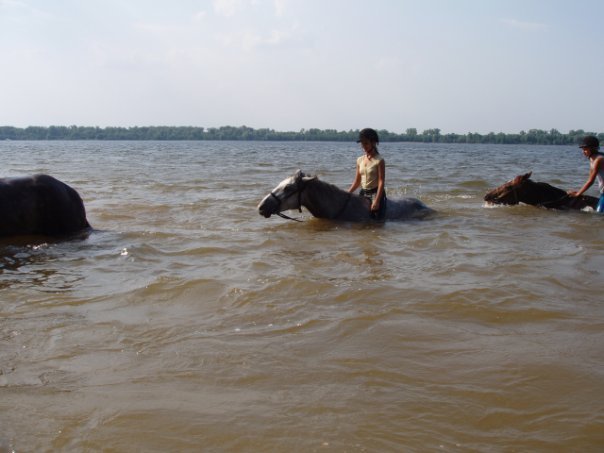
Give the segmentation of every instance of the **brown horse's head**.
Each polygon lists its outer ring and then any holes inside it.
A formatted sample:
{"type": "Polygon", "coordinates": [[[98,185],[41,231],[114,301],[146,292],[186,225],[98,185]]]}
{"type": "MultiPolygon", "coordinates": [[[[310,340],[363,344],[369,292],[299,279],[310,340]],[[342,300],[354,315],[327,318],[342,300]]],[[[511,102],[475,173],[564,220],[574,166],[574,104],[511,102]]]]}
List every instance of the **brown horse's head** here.
{"type": "Polygon", "coordinates": [[[543,182],[535,182],[530,179],[532,171],[523,175],[519,175],[510,181],[487,193],[484,197],[485,201],[493,204],[514,205],[521,203],[555,209],[583,209],[587,207],[595,208],[599,199],[591,196],[585,195],[578,197],[569,196],[565,190],[559,188],[543,182]]]}
{"type": "Polygon", "coordinates": [[[517,204],[521,201],[524,201],[521,195],[524,191],[524,187],[530,179],[532,172],[517,176],[513,179],[490,191],[484,196],[484,200],[489,203],[511,205],[517,204]]]}

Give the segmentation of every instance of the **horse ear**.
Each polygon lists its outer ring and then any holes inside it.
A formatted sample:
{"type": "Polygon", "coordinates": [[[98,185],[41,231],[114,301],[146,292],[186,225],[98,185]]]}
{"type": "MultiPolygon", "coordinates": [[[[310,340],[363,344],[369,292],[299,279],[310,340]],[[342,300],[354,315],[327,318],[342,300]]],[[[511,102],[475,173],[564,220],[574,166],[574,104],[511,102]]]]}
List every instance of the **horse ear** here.
{"type": "Polygon", "coordinates": [[[512,181],[513,186],[514,185],[518,185],[530,179],[532,172],[530,172],[523,175],[519,175],[515,177],[512,181]]]}

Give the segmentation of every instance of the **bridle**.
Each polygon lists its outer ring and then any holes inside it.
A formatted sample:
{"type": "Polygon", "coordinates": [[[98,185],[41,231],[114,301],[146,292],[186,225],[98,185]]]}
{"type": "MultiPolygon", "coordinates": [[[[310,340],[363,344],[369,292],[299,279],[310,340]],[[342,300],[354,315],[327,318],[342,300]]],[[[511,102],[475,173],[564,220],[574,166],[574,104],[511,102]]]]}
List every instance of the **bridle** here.
{"type": "Polygon", "coordinates": [[[277,210],[278,210],[275,214],[282,218],[293,221],[302,222],[302,220],[290,217],[285,214],[279,211],[279,210],[284,199],[286,199],[297,193],[298,197],[298,209],[300,213],[302,212],[301,207],[301,199],[302,193],[306,187],[302,183],[302,179],[299,177],[296,181],[296,189],[292,192],[283,197],[283,199],[279,198],[272,190],[269,194],[278,202],[278,206],[277,210]]]}
{"type": "Polygon", "coordinates": [[[519,204],[520,202],[518,195],[518,190],[515,184],[514,186],[513,184],[512,188],[512,192],[514,196],[515,202],[515,204],[519,204]]]}

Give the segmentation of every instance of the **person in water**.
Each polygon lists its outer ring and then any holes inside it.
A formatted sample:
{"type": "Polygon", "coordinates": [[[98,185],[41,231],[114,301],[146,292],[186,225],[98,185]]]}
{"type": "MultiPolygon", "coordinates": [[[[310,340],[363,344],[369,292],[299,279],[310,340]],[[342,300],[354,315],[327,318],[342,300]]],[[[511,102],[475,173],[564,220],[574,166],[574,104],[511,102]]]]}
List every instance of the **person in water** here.
{"type": "Polygon", "coordinates": [[[378,150],[379,138],[377,133],[374,129],[366,128],[360,131],[357,143],[360,143],[364,151],[363,155],[357,158],[356,165],[356,173],[353,182],[348,191],[352,193],[360,186],[360,195],[365,197],[369,200],[371,215],[373,219],[383,219],[385,215],[386,204],[385,181],[385,162],[378,150]]]}
{"type": "Polygon", "coordinates": [[[580,146],[583,151],[584,156],[588,158],[590,162],[590,170],[588,178],[582,188],[578,191],[570,191],[568,192],[570,196],[576,197],[580,196],[589,189],[596,179],[598,180],[600,195],[596,210],[599,213],[604,213],[604,155],[599,152],[600,145],[598,138],[592,135],[584,137],[580,146]]]}

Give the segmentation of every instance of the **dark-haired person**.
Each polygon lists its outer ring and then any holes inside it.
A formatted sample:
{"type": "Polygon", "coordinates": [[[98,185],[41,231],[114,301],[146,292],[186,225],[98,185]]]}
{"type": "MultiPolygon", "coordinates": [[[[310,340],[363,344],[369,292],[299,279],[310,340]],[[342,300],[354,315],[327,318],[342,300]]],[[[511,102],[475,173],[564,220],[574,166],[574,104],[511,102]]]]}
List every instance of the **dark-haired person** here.
{"type": "Polygon", "coordinates": [[[353,182],[348,191],[353,192],[360,186],[360,195],[366,197],[370,203],[370,209],[372,218],[377,219],[383,219],[385,215],[386,204],[385,181],[385,162],[378,150],[379,138],[377,133],[374,129],[366,128],[360,131],[357,143],[360,143],[364,151],[363,155],[357,158],[356,165],[356,173],[353,182]]]}
{"type": "Polygon", "coordinates": [[[578,191],[568,191],[569,195],[576,197],[580,196],[589,189],[597,178],[598,181],[600,196],[596,211],[600,213],[604,213],[604,155],[599,152],[600,145],[597,137],[591,135],[584,137],[580,146],[583,151],[584,156],[588,158],[590,162],[590,170],[588,178],[582,188],[578,191]]]}

